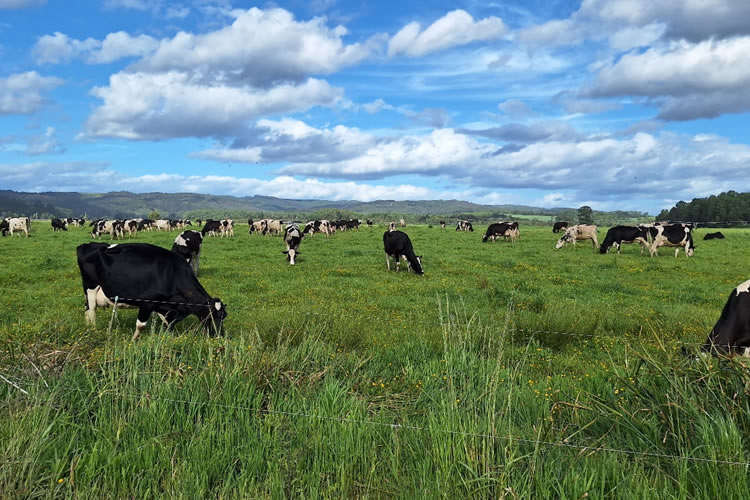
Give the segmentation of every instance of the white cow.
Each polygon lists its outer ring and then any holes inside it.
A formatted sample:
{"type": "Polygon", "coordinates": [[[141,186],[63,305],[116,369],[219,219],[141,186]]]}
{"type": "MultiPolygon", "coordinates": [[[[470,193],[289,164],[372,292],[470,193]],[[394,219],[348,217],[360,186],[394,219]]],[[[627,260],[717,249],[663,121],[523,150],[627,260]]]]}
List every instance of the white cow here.
{"type": "Polygon", "coordinates": [[[594,250],[599,246],[597,235],[597,226],[593,225],[578,224],[574,226],[569,227],[558,241],[555,247],[557,249],[561,248],[566,243],[572,243],[575,247],[576,241],[587,240],[592,240],[594,250]]]}

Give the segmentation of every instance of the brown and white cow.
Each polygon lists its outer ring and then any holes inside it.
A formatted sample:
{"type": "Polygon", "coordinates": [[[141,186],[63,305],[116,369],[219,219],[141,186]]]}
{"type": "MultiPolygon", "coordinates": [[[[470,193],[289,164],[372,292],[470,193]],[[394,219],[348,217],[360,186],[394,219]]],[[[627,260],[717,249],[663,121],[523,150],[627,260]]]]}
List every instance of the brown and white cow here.
{"type": "Polygon", "coordinates": [[[561,248],[566,243],[572,243],[575,247],[576,241],[591,240],[595,251],[599,245],[597,235],[597,226],[595,225],[578,224],[568,228],[563,235],[558,241],[555,247],[557,249],[561,248]]]}

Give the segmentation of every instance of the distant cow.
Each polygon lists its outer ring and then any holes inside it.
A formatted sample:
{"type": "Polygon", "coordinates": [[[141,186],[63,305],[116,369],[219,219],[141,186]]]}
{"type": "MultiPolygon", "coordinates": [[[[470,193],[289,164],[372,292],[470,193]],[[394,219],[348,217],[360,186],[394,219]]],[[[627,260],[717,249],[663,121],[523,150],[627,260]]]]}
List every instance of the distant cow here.
{"type": "Polygon", "coordinates": [[[680,248],[684,249],[686,257],[691,257],[694,253],[695,247],[692,236],[692,225],[686,224],[671,224],[667,225],[660,225],[649,228],[652,238],[650,253],[651,257],[658,255],[657,251],[660,246],[675,247],[675,257],[678,256],[680,248]]]}
{"type": "Polygon", "coordinates": [[[286,255],[290,265],[295,265],[295,260],[297,255],[302,255],[299,251],[299,247],[301,240],[304,235],[301,233],[297,224],[289,224],[285,229],[284,239],[286,246],[286,250],[282,251],[286,255]]]}
{"type": "Polygon", "coordinates": [[[367,218],[366,223],[368,227],[372,227],[374,223],[373,220],[369,219],[368,220],[367,218]]]}
{"type": "Polygon", "coordinates": [[[164,219],[160,219],[155,221],[154,222],[154,227],[159,231],[171,231],[173,228],[172,223],[170,220],[164,219]]]}
{"type": "Polygon", "coordinates": [[[283,227],[283,221],[279,220],[271,219],[264,219],[265,223],[264,229],[263,229],[262,233],[265,237],[266,234],[281,234],[283,227]]]}
{"type": "Polygon", "coordinates": [[[85,318],[88,324],[95,325],[95,308],[111,306],[116,301],[118,306],[139,308],[133,340],[137,340],[152,313],[157,313],[168,328],[191,314],[197,315],[208,334],[220,333],[222,323],[226,315],[226,309],[220,299],[210,297],[198,280],[193,271],[183,258],[161,247],[142,243],[117,244],[109,245],[105,243],[86,243],[77,247],[77,256],[86,302],[85,318]]]}
{"type": "Polygon", "coordinates": [[[314,220],[316,221],[311,221],[306,224],[303,230],[303,234],[308,234],[312,237],[316,233],[321,232],[325,234],[327,239],[331,233],[330,228],[330,224],[328,220],[314,220]]]}
{"type": "Polygon", "coordinates": [[[720,232],[716,232],[712,233],[708,233],[704,236],[703,240],[721,239],[725,239],[725,236],[720,232]]]}
{"type": "Polygon", "coordinates": [[[397,226],[395,221],[391,221],[389,224],[388,229],[390,231],[395,231],[397,226]]]}
{"type": "Polygon", "coordinates": [[[445,230],[446,226],[446,222],[443,220],[442,219],[439,223],[442,230],[445,230]]]}
{"type": "Polygon", "coordinates": [[[67,231],[67,225],[66,221],[64,221],[58,218],[53,218],[51,221],[51,226],[53,229],[53,231],[59,231],[57,230],[67,231]]]}
{"type": "Polygon", "coordinates": [[[745,356],[750,356],[750,279],[737,286],[730,295],[717,322],[711,331],[701,350],[715,354],[726,354],[741,353],[745,356]]]}
{"type": "Polygon", "coordinates": [[[8,231],[12,237],[14,231],[18,232],[19,237],[21,232],[24,232],[26,237],[30,236],[29,235],[30,223],[30,219],[27,217],[15,217],[11,218],[5,218],[0,225],[0,230],[4,237],[8,231]]]}
{"type": "Polygon", "coordinates": [[[576,241],[587,240],[591,240],[595,250],[599,245],[597,235],[597,226],[593,225],[578,224],[567,228],[564,234],[558,241],[555,247],[557,249],[561,248],[566,243],[572,243],[575,247],[576,241]]]}
{"type": "Polygon", "coordinates": [[[198,274],[200,254],[203,240],[203,236],[199,231],[187,230],[180,233],[175,240],[173,245],[171,251],[184,258],[191,267],[196,275],[198,274]]]}
{"type": "Polygon", "coordinates": [[[221,237],[228,236],[234,237],[233,224],[233,219],[224,219],[218,222],[221,224],[220,229],[221,233],[221,237]]]}
{"type": "Polygon", "coordinates": [[[250,218],[249,223],[249,233],[263,234],[265,232],[266,222],[265,220],[253,221],[250,218]]]}
{"type": "Polygon", "coordinates": [[[202,228],[201,233],[204,238],[206,235],[213,236],[217,236],[222,230],[222,226],[220,221],[215,221],[210,219],[205,221],[204,227],[202,228]]]}
{"type": "Polygon", "coordinates": [[[423,271],[421,263],[421,256],[417,256],[414,251],[412,244],[407,234],[397,230],[386,231],[383,236],[384,248],[386,256],[387,269],[390,270],[390,262],[392,257],[395,261],[395,270],[399,271],[400,259],[407,261],[407,267],[419,275],[423,275],[423,271]]]}
{"type": "Polygon", "coordinates": [[[566,231],[569,226],[569,222],[565,221],[557,221],[559,222],[555,222],[552,229],[553,233],[557,233],[561,231],[566,231]]]}
{"type": "Polygon", "coordinates": [[[128,219],[123,222],[123,230],[128,233],[128,237],[137,236],[137,234],[139,223],[136,219],[128,219]]]}
{"type": "Polygon", "coordinates": [[[625,226],[614,226],[608,230],[605,239],[600,248],[600,254],[608,253],[609,249],[614,246],[617,250],[618,255],[620,252],[621,244],[626,243],[626,244],[639,243],[641,247],[641,255],[644,248],[649,248],[648,237],[648,231],[645,227],[625,226]]]}
{"type": "Polygon", "coordinates": [[[146,230],[151,231],[153,228],[155,221],[151,219],[146,218],[139,220],[137,229],[140,230],[146,230]]]}
{"type": "Polygon", "coordinates": [[[489,240],[495,241],[499,237],[503,237],[508,230],[511,229],[511,225],[508,223],[502,222],[504,223],[493,223],[489,225],[482,239],[483,244],[489,240]]]}
{"type": "Polygon", "coordinates": [[[111,240],[121,238],[124,236],[123,227],[123,222],[116,220],[99,220],[94,224],[91,236],[98,238],[105,234],[109,234],[111,240]]]}
{"type": "Polygon", "coordinates": [[[406,223],[404,219],[402,218],[400,218],[399,223],[400,227],[406,227],[406,223]]]}
{"type": "Polygon", "coordinates": [[[470,221],[466,220],[460,220],[457,222],[456,231],[474,232],[473,227],[470,221]]]}

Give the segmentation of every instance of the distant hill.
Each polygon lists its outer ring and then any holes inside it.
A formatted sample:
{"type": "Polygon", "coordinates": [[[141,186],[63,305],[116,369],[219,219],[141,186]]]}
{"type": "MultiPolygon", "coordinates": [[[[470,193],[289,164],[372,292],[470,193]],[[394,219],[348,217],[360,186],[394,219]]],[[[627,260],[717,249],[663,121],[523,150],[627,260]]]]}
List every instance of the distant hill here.
{"type": "Polygon", "coordinates": [[[39,218],[77,216],[117,218],[134,217],[146,217],[152,212],[157,212],[164,217],[207,217],[216,215],[240,217],[263,213],[271,214],[324,212],[329,211],[352,212],[362,214],[379,214],[446,215],[478,213],[493,213],[553,215],[563,209],[549,209],[518,205],[485,205],[457,200],[429,200],[409,201],[379,200],[371,202],[351,201],[305,200],[284,199],[266,196],[235,197],[185,193],[149,193],[113,192],[100,194],[65,192],[28,193],[2,190],[0,194],[0,213],[7,215],[35,215],[39,218]]]}

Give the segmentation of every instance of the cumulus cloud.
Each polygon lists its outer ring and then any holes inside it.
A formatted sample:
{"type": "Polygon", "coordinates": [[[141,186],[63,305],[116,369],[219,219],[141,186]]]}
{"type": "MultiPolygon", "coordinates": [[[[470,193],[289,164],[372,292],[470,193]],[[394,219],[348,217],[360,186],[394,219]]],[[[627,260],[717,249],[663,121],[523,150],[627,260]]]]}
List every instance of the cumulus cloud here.
{"type": "Polygon", "coordinates": [[[166,73],[119,73],[112,75],[108,86],[94,88],[91,94],[103,100],[103,104],[93,112],[86,122],[83,138],[106,137],[116,137],[135,140],[156,140],[174,137],[221,137],[232,136],[248,122],[268,114],[305,110],[317,105],[332,105],[341,96],[341,91],[330,86],[327,82],[311,78],[299,84],[284,84],[268,89],[229,86],[218,83],[207,84],[193,79],[187,73],[172,71],[166,73]]]}
{"type": "Polygon", "coordinates": [[[55,77],[43,77],[35,71],[13,74],[5,78],[0,78],[0,116],[11,114],[31,114],[40,110],[47,101],[42,94],[61,85],[64,81],[55,77]]]}
{"type": "Polygon", "coordinates": [[[13,9],[24,8],[39,5],[43,5],[47,0],[0,0],[0,9],[13,9]]]}
{"type": "Polygon", "coordinates": [[[388,44],[388,56],[394,56],[400,54],[416,57],[453,47],[464,45],[474,42],[492,40],[500,38],[506,34],[507,28],[501,19],[493,16],[476,21],[470,14],[463,10],[458,9],[448,13],[423,30],[418,22],[413,22],[406,25],[391,38],[388,44]]]}
{"type": "Polygon", "coordinates": [[[583,90],[582,94],[593,97],[640,96],[651,98],[663,103],[662,110],[659,116],[664,119],[683,120],[716,116],[726,113],[747,111],[750,107],[747,89],[750,84],[750,37],[740,37],[726,40],[710,40],[698,43],[675,42],[666,47],[656,47],[643,52],[628,53],[618,60],[603,67],[592,84],[583,90]]]}
{"type": "Polygon", "coordinates": [[[73,39],[62,33],[56,32],[52,35],[43,35],[37,42],[32,50],[32,54],[38,64],[67,62],[75,58],[80,58],[91,64],[108,63],[127,57],[136,57],[145,55],[154,51],[158,45],[158,41],[147,35],[132,36],[125,32],[122,31],[108,34],[103,41],[90,38],[83,40],[73,39]]]}

